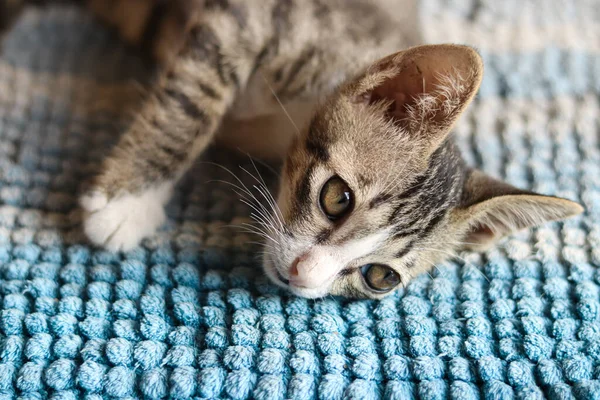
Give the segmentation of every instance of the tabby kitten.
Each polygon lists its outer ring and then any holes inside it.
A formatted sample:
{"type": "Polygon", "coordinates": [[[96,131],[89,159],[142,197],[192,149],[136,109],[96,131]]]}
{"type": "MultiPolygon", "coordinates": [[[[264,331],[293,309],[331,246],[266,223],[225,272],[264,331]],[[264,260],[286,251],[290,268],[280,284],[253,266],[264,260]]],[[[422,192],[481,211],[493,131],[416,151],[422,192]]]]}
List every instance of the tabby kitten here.
{"type": "Polygon", "coordinates": [[[277,200],[278,212],[257,222],[269,236],[263,269],[273,282],[302,297],[321,297],[329,294],[356,297],[380,298],[460,249],[482,249],[514,231],[581,213],[583,209],[574,202],[518,189],[466,166],[448,133],[477,92],[483,73],[482,59],[473,48],[456,45],[431,45],[406,48],[418,42],[415,5],[408,0],[207,0],[203,1],[91,0],[90,8],[118,29],[129,42],[146,45],[165,70],[135,120],[105,161],[89,192],[80,199],[85,212],[84,231],[92,242],[112,250],[129,250],[165,222],[164,207],[176,182],[215,137],[263,156],[279,155],[285,159],[277,200]],[[299,130],[290,124],[279,103],[289,111],[299,130]]]}

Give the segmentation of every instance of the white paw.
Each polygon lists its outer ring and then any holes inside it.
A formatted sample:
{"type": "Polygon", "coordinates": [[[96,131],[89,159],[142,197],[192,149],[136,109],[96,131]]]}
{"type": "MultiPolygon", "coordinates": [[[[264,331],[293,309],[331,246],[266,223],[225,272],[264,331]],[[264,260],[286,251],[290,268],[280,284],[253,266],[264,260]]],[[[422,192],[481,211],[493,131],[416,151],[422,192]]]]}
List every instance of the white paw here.
{"type": "Polygon", "coordinates": [[[165,222],[164,205],[169,198],[171,186],[166,184],[155,188],[149,189],[137,194],[121,194],[109,200],[105,194],[97,191],[86,194],[80,200],[80,204],[86,212],[84,219],[84,231],[86,235],[94,244],[102,246],[111,251],[127,251],[138,245],[141,240],[153,234],[159,226],[165,222]]]}

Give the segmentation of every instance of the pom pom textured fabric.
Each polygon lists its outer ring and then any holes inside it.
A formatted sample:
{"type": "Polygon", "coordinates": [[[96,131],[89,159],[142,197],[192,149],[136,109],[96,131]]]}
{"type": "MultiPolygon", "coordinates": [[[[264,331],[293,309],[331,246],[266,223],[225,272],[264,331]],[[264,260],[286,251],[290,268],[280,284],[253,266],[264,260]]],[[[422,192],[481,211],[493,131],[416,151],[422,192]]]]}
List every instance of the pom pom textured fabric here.
{"type": "MultiPolygon", "coordinates": [[[[231,175],[211,163],[201,163],[182,183],[168,209],[169,222],[158,234],[130,253],[115,254],[87,246],[79,225],[81,218],[76,201],[81,182],[93,173],[103,152],[126,126],[140,96],[138,86],[130,80],[150,77],[143,61],[85,15],[68,7],[28,13],[4,40],[0,61],[0,398],[42,399],[164,398],[299,399],[600,399],[600,108],[600,10],[594,1],[460,1],[426,0],[420,7],[426,41],[465,43],[478,47],[487,65],[484,82],[476,100],[454,131],[468,162],[519,186],[580,201],[588,211],[578,218],[518,234],[484,255],[468,254],[412,281],[406,288],[381,301],[357,301],[334,298],[311,301],[291,296],[269,284],[258,266],[260,251],[251,237],[227,226],[243,223],[249,212],[227,185],[215,181],[232,181],[231,175]]],[[[217,151],[207,156],[210,161],[225,165],[250,185],[253,179],[238,166],[255,171],[248,159],[217,151]]]]}

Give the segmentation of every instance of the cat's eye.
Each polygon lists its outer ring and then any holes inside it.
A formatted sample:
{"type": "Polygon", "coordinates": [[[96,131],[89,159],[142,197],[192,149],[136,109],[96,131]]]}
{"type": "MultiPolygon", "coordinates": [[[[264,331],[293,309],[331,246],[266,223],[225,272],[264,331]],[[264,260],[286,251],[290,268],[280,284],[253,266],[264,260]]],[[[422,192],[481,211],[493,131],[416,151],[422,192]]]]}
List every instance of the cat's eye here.
{"type": "Polygon", "coordinates": [[[379,264],[368,264],[360,268],[365,283],[374,291],[379,292],[386,292],[391,290],[400,283],[400,277],[394,270],[387,266],[379,264]]]}
{"type": "Polygon", "coordinates": [[[331,220],[336,220],[347,214],[352,208],[353,203],[352,192],[348,185],[339,176],[334,176],[327,181],[322,187],[320,195],[320,206],[327,217],[331,220]]]}

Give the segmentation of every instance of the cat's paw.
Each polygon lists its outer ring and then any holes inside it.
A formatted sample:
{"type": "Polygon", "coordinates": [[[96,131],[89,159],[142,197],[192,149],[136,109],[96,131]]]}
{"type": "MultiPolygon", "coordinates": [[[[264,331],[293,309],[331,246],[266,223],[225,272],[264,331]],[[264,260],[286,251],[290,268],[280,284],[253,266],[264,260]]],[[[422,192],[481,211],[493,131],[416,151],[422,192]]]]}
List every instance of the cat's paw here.
{"type": "Polygon", "coordinates": [[[164,205],[169,196],[170,188],[161,187],[146,190],[138,194],[126,193],[110,198],[103,191],[93,191],[82,196],[80,203],[85,212],[83,226],[85,234],[91,242],[112,251],[127,251],[138,245],[142,239],[153,234],[159,226],[165,222],[166,218],[164,210],[164,205]]]}

